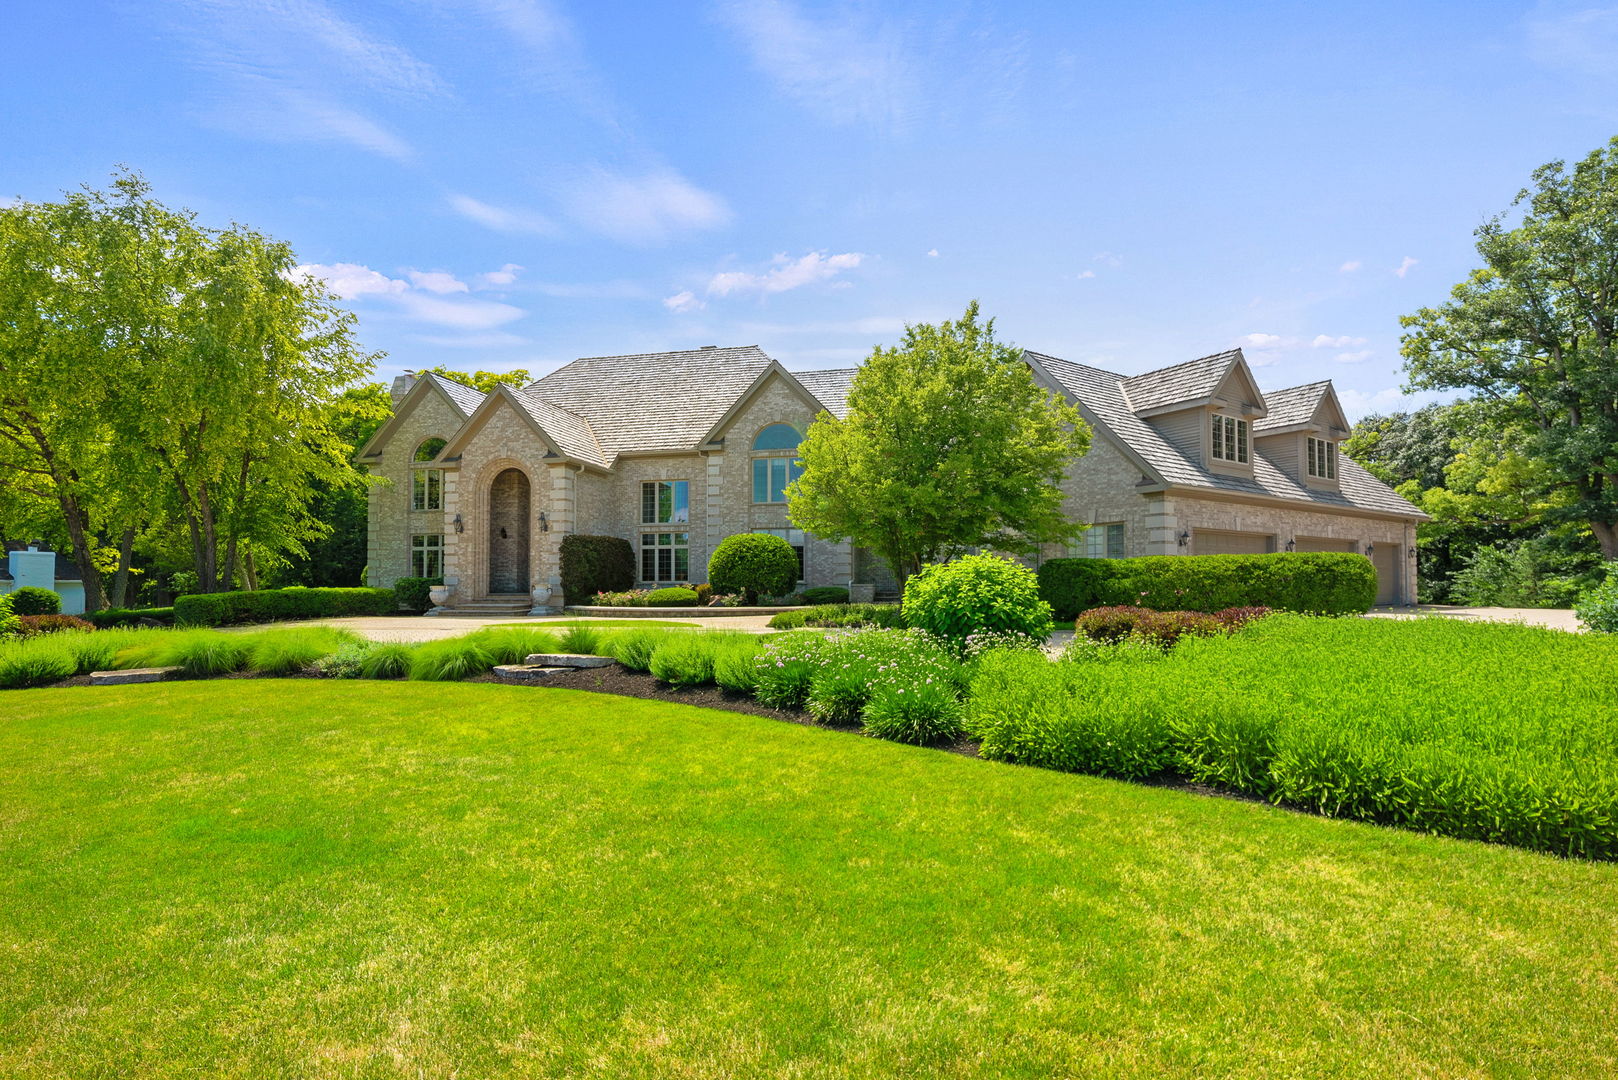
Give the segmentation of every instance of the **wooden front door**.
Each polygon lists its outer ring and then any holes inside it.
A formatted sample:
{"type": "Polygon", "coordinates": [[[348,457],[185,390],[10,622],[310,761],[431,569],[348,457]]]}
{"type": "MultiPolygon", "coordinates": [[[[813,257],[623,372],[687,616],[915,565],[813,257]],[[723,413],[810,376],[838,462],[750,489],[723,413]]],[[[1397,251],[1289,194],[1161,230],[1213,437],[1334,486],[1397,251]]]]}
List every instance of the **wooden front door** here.
{"type": "Polygon", "coordinates": [[[489,500],[489,576],[488,591],[491,595],[508,594],[526,594],[530,588],[529,548],[530,544],[530,487],[528,479],[522,471],[511,467],[498,474],[491,485],[489,500]]]}

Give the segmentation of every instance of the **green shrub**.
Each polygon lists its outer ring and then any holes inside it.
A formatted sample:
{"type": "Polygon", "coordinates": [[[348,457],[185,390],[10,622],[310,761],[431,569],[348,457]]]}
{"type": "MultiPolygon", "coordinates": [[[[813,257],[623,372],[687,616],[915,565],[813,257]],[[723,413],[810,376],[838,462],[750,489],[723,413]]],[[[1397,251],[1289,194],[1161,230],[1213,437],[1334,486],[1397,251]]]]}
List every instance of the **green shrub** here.
{"type": "Polygon", "coordinates": [[[10,594],[0,594],[0,643],[3,639],[20,633],[20,618],[12,612],[10,594]]]}
{"type": "Polygon", "coordinates": [[[251,641],[248,635],[223,633],[205,628],[173,631],[155,631],[118,655],[116,666],[120,668],[143,667],[178,667],[187,675],[199,677],[227,674],[242,670],[247,662],[248,647],[251,641]]]}
{"type": "Polygon", "coordinates": [[[72,615],[50,614],[20,616],[18,620],[17,633],[24,635],[43,634],[69,630],[82,631],[93,631],[96,624],[72,615]]]}
{"type": "Polygon", "coordinates": [[[697,595],[695,591],[685,587],[668,587],[651,591],[646,598],[646,605],[652,607],[690,607],[696,605],[697,595]]]}
{"type": "Polygon", "coordinates": [[[487,673],[494,667],[497,661],[490,652],[471,639],[471,635],[464,637],[438,640],[417,645],[412,652],[409,673],[410,680],[431,681],[456,681],[487,673]]]}
{"type": "Polygon", "coordinates": [[[947,563],[926,566],[905,584],[903,614],[908,625],[924,630],[961,648],[972,634],[1009,632],[1045,639],[1053,628],[1050,605],[1040,599],[1038,581],[1033,571],[1003,556],[991,554],[970,555],[947,563]]]}
{"type": "Polygon", "coordinates": [[[590,596],[588,603],[593,606],[620,607],[642,607],[647,606],[647,599],[651,594],[651,590],[639,589],[631,589],[615,592],[599,592],[590,596]]]}
{"type": "Polygon", "coordinates": [[[804,589],[800,594],[804,603],[810,605],[843,605],[849,603],[849,590],[843,587],[835,586],[818,586],[804,589]]]}
{"type": "Polygon", "coordinates": [[[826,636],[813,673],[806,702],[808,710],[820,722],[835,724],[859,723],[867,703],[884,687],[895,687],[909,690],[935,684],[954,692],[959,663],[939,641],[923,632],[875,629],[826,636]]]}
{"type": "Polygon", "coordinates": [[[290,675],[312,667],[320,660],[355,642],[358,638],[350,632],[328,627],[300,627],[266,631],[247,635],[246,669],[272,675],[290,675]]]}
{"type": "Polygon", "coordinates": [[[190,626],[209,626],[363,615],[389,615],[397,611],[397,599],[393,589],[288,587],[283,589],[197,594],[177,598],[174,606],[175,622],[190,626]]]}
{"type": "Polygon", "coordinates": [[[13,613],[19,616],[34,616],[59,614],[61,610],[61,596],[51,589],[29,586],[15,589],[10,594],[13,613]]]}
{"type": "Polygon", "coordinates": [[[637,570],[634,549],[628,540],[617,537],[569,533],[560,544],[560,574],[564,603],[570,605],[581,604],[596,593],[630,590],[635,584],[637,570]]]}
{"type": "Polygon", "coordinates": [[[1063,619],[1095,606],[1128,605],[1159,610],[1181,610],[1211,613],[1231,608],[1254,606],[1311,614],[1356,614],[1370,610],[1377,593],[1377,573],[1366,556],[1344,553],[1279,553],[1258,555],[1152,556],[1128,559],[1059,559],[1047,561],[1039,570],[1041,594],[1063,619]]]}
{"type": "Polygon", "coordinates": [[[771,708],[797,710],[805,707],[812,684],[828,645],[825,634],[800,631],[781,635],[768,642],[755,658],[755,695],[761,703],[771,708]]]}
{"type": "Polygon", "coordinates": [[[430,598],[430,589],[443,583],[442,577],[404,577],[396,580],[393,587],[396,609],[424,615],[433,605],[430,598]]]}
{"type": "MultiPolygon", "coordinates": [[[[1184,636],[1207,636],[1228,631],[1241,623],[1226,621],[1216,614],[1186,611],[1159,611],[1129,606],[1113,606],[1093,609],[1082,613],[1075,622],[1075,630],[1083,636],[1106,643],[1114,643],[1125,637],[1135,637],[1163,649],[1170,649],[1184,636]]],[[[1266,609],[1231,609],[1235,611],[1262,611],[1266,609]]]]}
{"type": "Polygon", "coordinates": [[[732,637],[728,635],[714,657],[714,682],[728,690],[750,694],[755,691],[757,683],[757,658],[766,643],[761,635],[739,634],[732,637]]]}
{"type": "Polygon", "coordinates": [[[897,604],[831,604],[781,612],[773,616],[768,624],[770,628],[788,630],[809,627],[842,628],[880,627],[887,628],[903,628],[905,624],[901,609],[897,604]]]}
{"type": "Polygon", "coordinates": [[[614,633],[599,644],[602,650],[626,668],[635,671],[649,671],[652,654],[665,639],[671,635],[671,631],[660,628],[636,628],[614,633]]]}
{"type": "Polygon", "coordinates": [[[363,663],[382,644],[366,640],[354,640],[343,644],[335,652],[318,659],[313,663],[313,670],[323,678],[356,679],[363,677],[363,663]]]}
{"type": "Polygon", "coordinates": [[[779,596],[791,593],[797,582],[799,571],[797,556],[791,545],[781,536],[748,533],[733,535],[723,540],[710,557],[708,568],[709,581],[716,592],[725,593],[743,593],[748,604],[755,603],[760,595],[779,596]]]}
{"type": "MultiPolygon", "coordinates": [[[[1529,627],[1435,619],[1406,621],[1317,619],[1278,614],[1252,623],[1239,634],[1186,639],[1144,675],[1135,663],[1049,663],[1031,654],[993,653],[975,665],[968,722],[987,758],[1130,778],[1167,773],[1331,815],[1584,857],[1618,858],[1618,655],[1618,641],[1604,635],[1580,635],[1529,627]]],[[[1091,655],[1128,649],[1123,645],[1086,644],[1091,655]]]]}
{"type": "Polygon", "coordinates": [[[174,610],[171,606],[159,608],[129,609],[105,609],[101,611],[87,613],[85,617],[99,628],[140,626],[147,622],[170,624],[174,623],[174,610]]]}
{"type": "Polygon", "coordinates": [[[1599,633],[1618,634],[1618,563],[1609,564],[1605,581],[1582,595],[1574,609],[1578,618],[1591,631],[1599,633]]]}
{"type": "Polygon", "coordinates": [[[367,679],[402,679],[410,675],[414,661],[415,647],[407,643],[390,642],[376,644],[359,658],[360,675],[367,679]]]}
{"type": "Polygon", "coordinates": [[[910,686],[886,685],[878,686],[864,709],[862,730],[872,736],[915,745],[934,745],[957,740],[964,734],[962,704],[952,689],[939,683],[925,682],[910,686]]]}
{"type": "Polygon", "coordinates": [[[718,635],[700,632],[672,633],[651,653],[647,669],[659,680],[674,686],[695,686],[714,682],[714,665],[719,646],[718,635]]]}

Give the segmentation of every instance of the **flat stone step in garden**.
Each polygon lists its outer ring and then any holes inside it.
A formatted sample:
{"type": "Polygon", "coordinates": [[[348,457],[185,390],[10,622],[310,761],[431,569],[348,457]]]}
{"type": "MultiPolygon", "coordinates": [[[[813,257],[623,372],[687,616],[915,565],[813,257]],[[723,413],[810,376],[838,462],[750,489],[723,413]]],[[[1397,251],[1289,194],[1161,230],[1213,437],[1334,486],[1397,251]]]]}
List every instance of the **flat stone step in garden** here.
{"type": "Polygon", "coordinates": [[[504,678],[534,680],[541,680],[551,676],[567,672],[573,669],[562,667],[524,664],[500,665],[493,668],[493,673],[498,676],[504,678]]]}
{"type": "Polygon", "coordinates": [[[615,662],[613,658],[580,654],[531,654],[526,659],[527,665],[535,665],[568,668],[591,668],[608,666],[615,662]]]}
{"type": "Polygon", "coordinates": [[[89,674],[90,685],[119,685],[165,681],[176,676],[182,670],[178,667],[169,666],[93,672],[89,674]]]}

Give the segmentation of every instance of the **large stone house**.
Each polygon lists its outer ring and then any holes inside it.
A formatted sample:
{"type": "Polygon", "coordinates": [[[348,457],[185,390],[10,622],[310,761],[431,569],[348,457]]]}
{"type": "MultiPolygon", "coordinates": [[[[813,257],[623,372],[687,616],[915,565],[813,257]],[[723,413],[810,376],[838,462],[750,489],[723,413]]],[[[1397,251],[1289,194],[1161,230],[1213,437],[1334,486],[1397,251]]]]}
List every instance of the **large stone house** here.
{"type": "MultiPolygon", "coordinates": [[[[741,532],[774,532],[798,549],[805,584],[890,584],[885,568],[868,552],[804,535],[787,518],[784,488],[797,474],[795,447],[819,412],[843,415],[854,369],[790,372],[754,346],[579,359],[522,388],[503,386],[487,395],[433,375],[401,376],[393,386],[395,414],[358,453],[358,460],[388,483],[372,486],[369,507],[369,582],[382,587],[407,576],[443,577],[456,610],[515,610],[559,604],[559,541],[570,532],[621,536],[635,546],[642,585],[705,580],[708,556],[724,537],[741,532]]],[[[1039,381],[1074,401],[1097,432],[1090,453],[1072,467],[1063,484],[1072,518],[1092,526],[1071,551],[1050,547],[1043,557],[1319,550],[1363,551],[1378,565],[1386,603],[1414,601],[1414,527],[1422,514],[1337,451],[1348,427],[1329,382],[1261,394],[1239,350],[1129,378],[1031,352],[1026,358],[1039,381]]]]}

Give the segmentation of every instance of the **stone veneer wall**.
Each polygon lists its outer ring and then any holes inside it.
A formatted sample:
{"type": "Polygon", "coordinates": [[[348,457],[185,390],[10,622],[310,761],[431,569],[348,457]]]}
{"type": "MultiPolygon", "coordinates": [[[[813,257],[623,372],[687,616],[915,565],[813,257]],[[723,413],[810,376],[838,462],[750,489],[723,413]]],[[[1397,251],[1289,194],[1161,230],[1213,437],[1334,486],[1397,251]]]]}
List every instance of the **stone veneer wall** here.
{"type": "Polygon", "coordinates": [[[461,515],[463,531],[447,535],[446,583],[455,586],[455,603],[489,595],[489,568],[490,491],[496,477],[507,468],[519,469],[529,480],[528,532],[530,583],[548,580],[557,574],[561,532],[551,520],[555,510],[556,485],[553,471],[545,460],[549,448],[530,422],[506,404],[492,411],[462,449],[451,498],[446,501],[446,520],[461,515]],[[539,514],[544,513],[551,528],[543,532],[538,523],[539,514]]]}
{"type": "MultiPolygon", "coordinates": [[[[1086,524],[1123,522],[1126,556],[1174,554],[1173,528],[1163,495],[1157,493],[1141,494],[1135,488],[1143,478],[1142,471],[1106,436],[1096,433],[1087,454],[1073,462],[1060,485],[1064,495],[1063,510],[1070,520],[1086,524]]],[[[1040,554],[1043,559],[1067,556],[1082,548],[1082,536],[1072,551],[1062,545],[1046,545],[1040,554]]]]}
{"type": "MultiPolygon", "coordinates": [[[[415,451],[427,438],[451,439],[465,422],[461,414],[436,390],[425,391],[415,400],[382,450],[380,462],[370,464],[371,472],[388,483],[372,484],[368,491],[367,537],[368,585],[389,588],[398,578],[411,576],[411,535],[425,533],[446,533],[446,544],[450,543],[445,523],[453,517],[453,511],[411,511],[411,478],[415,451]]],[[[445,507],[449,507],[455,470],[445,470],[445,507]]]]}

